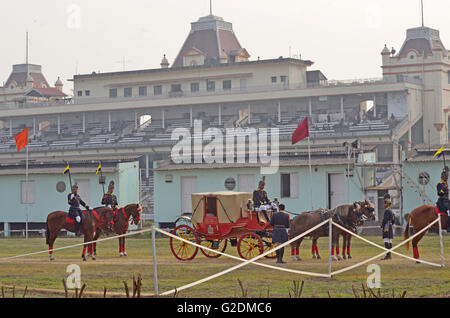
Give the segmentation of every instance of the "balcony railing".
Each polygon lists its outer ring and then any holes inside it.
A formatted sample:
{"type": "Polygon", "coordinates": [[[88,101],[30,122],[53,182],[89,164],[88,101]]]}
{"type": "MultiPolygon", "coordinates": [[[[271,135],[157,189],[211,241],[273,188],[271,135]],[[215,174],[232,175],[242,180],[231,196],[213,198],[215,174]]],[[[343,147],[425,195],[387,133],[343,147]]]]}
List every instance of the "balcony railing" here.
{"type": "Polygon", "coordinates": [[[386,84],[403,83],[422,84],[422,80],[410,77],[405,76],[394,79],[373,78],[363,79],[341,80],[329,80],[316,83],[286,83],[258,86],[250,86],[222,89],[192,91],[184,91],[168,92],[157,95],[122,97],[78,98],[40,103],[0,103],[0,109],[14,109],[40,107],[67,106],[102,103],[135,101],[158,100],[170,98],[197,97],[217,95],[226,95],[241,94],[290,90],[295,90],[321,88],[329,88],[359,86],[386,84]]]}

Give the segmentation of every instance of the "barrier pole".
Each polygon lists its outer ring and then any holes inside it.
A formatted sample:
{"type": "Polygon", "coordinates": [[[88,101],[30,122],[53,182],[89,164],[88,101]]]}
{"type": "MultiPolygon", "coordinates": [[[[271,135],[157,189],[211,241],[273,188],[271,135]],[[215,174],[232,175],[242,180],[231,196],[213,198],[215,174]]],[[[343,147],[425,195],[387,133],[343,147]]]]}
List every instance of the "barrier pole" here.
{"type": "Polygon", "coordinates": [[[328,269],[328,273],[330,276],[331,278],[332,266],[332,253],[331,253],[333,245],[332,247],[332,228],[333,224],[332,219],[330,216],[329,223],[329,260],[328,269]]]}
{"type": "Polygon", "coordinates": [[[438,220],[439,230],[440,247],[441,255],[441,267],[445,267],[444,249],[443,244],[442,228],[441,215],[438,215],[439,221],[438,220]]]}
{"type": "Polygon", "coordinates": [[[157,296],[159,295],[158,288],[157,268],[156,247],[156,239],[155,241],[156,236],[155,234],[156,232],[153,226],[152,229],[152,244],[153,258],[153,262],[154,280],[154,287],[155,295],[157,296]]]}

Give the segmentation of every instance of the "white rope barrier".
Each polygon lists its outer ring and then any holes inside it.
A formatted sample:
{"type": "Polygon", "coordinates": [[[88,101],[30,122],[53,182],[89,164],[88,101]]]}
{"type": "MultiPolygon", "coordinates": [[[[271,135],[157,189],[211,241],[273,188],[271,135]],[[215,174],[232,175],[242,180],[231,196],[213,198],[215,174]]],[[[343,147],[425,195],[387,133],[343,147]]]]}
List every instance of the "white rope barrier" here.
{"type": "Polygon", "coordinates": [[[102,242],[119,238],[124,237],[150,232],[152,229],[151,227],[150,229],[146,229],[134,232],[126,233],[128,234],[117,235],[110,237],[102,239],[99,239],[95,241],[85,242],[72,245],[58,248],[51,249],[35,252],[24,254],[12,256],[8,257],[0,258],[0,262],[15,259],[21,258],[29,256],[32,256],[45,253],[62,250],[91,244],[95,243],[102,242]]]}
{"type": "MultiPolygon", "coordinates": [[[[376,259],[387,253],[384,250],[383,252],[375,256],[364,261],[358,263],[354,265],[348,267],[331,273],[332,276],[348,271],[363,265],[376,259]]],[[[435,224],[435,223],[439,221],[436,218],[436,220],[426,227],[408,239],[400,243],[391,249],[391,252],[408,242],[416,237],[422,233],[428,230],[428,228],[435,224]]],[[[424,261],[413,259],[416,261],[420,261],[424,263],[426,263],[433,266],[436,266],[436,264],[431,263],[424,261]]],[[[438,265],[439,268],[442,265],[438,265]]]]}
{"type": "MultiPolygon", "coordinates": [[[[156,228],[155,227],[155,231],[181,241],[192,245],[211,252],[243,262],[246,262],[246,260],[241,258],[215,250],[206,247],[189,241],[181,238],[177,236],[163,230],[156,228]]],[[[325,274],[316,273],[283,268],[267,264],[259,263],[255,262],[254,265],[256,265],[268,268],[292,273],[296,274],[313,276],[320,277],[329,277],[329,275],[325,274]]],[[[270,249],[271,252],[275,251],[274,249],[270,249]]]]}
{"type": "MultiPolygon", "coordinates": [[[[441,265],[430,262],[424,261],[425,260],[416,259],[406,255],[396,252],[393,250],[394,248],[390,250],[386,248],[385,247],[372,242],[348,230],[342,226],[334,222],[333,223],[334,225],[342,230],[343,230],[361,240],[371,245],[383,250],[387,252],[391,252],[394,254],[413,261],[418,261],[432,266],[441,267],[441,265]]],[[[407,240],[402,242],[398,247],[399,247],[405,244],[411,240],[415,238],[415,235],[407,240]]],[[[426,228],[429,228],[435,224],[438,220],[436,220],[431,224],[426,228]]]]}
{"type": "MultiPolygon", "coordinates": [[[[272,249],[261,254],[250,260],[247,260],[242,263],[220,272],[192,283],[186,285],[160,294],[164,296],[169,295],[200,284],[213,279],[224,275],[235,270],[247,265],[253,263],[271,253],[292,243],[301,238],[305,236],[324,225],[330,221],[326,220],[321,223],[307,231],[288,241],[272,249]]],[[[327,274],[325,277],[329,277],[327,274]]]]}

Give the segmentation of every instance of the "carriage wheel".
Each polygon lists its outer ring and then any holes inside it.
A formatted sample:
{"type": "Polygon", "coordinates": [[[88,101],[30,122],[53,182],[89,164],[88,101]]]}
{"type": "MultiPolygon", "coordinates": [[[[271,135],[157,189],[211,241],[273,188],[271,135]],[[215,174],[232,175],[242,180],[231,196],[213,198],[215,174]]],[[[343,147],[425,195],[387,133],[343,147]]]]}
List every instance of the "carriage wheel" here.
{"type": "Polygon", "coordinates": [[[241,258],[246,259],[252,259],[257,256],[263,253],[263,243],[260,237],[256,234],[252,233],[247,233],[249,234],[245,234],[239,239],[237,248],[239,254],[241,258]]]}
{"type": "MultiPolygon", "coordinates": [[[[223,255],[212,252],[208,251],[209,250],[200,249],[201,251],[206,257],[211,258],[218,258],[223,255]]],[[[226,250],[227,244],[227,239],[223,239],[225,240],[219,240],[219,245],[217,249],[217,251],[222,252],[222,253],[226,250]]],[[[206,247],[212,249],[213,241],[205,240],[204,240],[199,244],[206,247]]]]}
{"type": "MultiPolygon", "coordinates": [[[[276,245],[272,242],[272,238],[271,237],[267,237],[263,239],[264,247],[264,252],[265,252],[274,248],[275,246],[276,245]]],[[[277,257],[276,252],[273,252],[269,254],[264,257],[270,259],[274,259],[277,257]]]]}
{"type": "MultiPolygon", "coordinates": [[[[194,259],[197,253],[199,248],[195,246],[189,244],[178,240],[171,237],[170,240],[170,247],[173,254],[176,258],[182,261],[188,261],[194,259]]],[[[184,239],[193,243],[197,243],[198,239],[196,234],[194,230],[190,227],[185,225],[181,225],[176,227],[172,234],[184,239]]]]}

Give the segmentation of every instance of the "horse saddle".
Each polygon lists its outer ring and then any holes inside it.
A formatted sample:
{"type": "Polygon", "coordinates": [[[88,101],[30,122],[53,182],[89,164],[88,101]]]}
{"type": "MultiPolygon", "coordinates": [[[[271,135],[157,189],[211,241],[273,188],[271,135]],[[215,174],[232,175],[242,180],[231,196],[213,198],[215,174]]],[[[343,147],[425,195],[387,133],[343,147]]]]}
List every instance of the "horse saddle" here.
{"type": "MultiPolygon", "coordinates": [[[[75,219],[70,217],[71,216],[67,216],[66,219],[66,224],[75,224],[76,222],[76,220],[75,219]]],[[[82,211],[82,214],[85,215],[86,211],[82,211]]]]}

